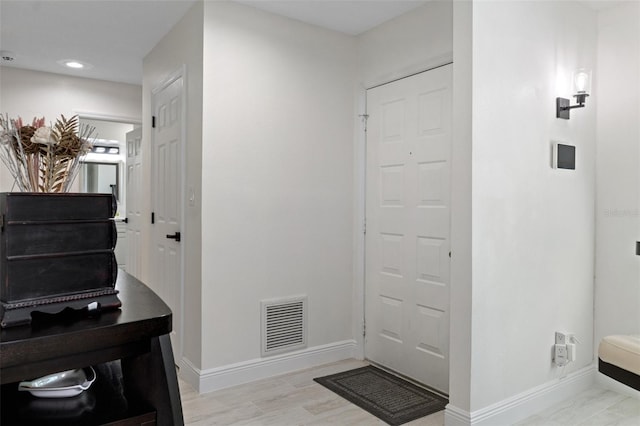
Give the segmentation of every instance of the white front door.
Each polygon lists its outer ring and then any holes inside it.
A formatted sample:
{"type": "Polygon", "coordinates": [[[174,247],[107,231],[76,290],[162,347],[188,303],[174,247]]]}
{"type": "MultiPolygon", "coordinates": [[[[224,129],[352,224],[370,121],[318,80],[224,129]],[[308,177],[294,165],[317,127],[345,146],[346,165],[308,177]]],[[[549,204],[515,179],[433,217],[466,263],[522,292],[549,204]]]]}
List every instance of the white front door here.
{"type": "Polygon", "coordinates": [[[448,394],[449,368],[449,290],[450,204],[451,94],[452,66],[448,65],[410,77],[367,90],[368,127],[367,131],[365,319],[366,327],[365,352],[367,359],[448,394]]]}
{"type": "Polygon", "coordinates": [[[180,76],[170,81],[154,93],[153,104],[155,126],[152,130],[152,235],[153,248],[151,269],[152,273],[152,287],[171,309],[173,314],[173,330],[171,334],[172,345],[177,360],[181,359],[182,287],[182,228],[182,149],[183,127],[183,78],[180,76]]]}
{"type": "Polygon", "coordinates": [[[126,133],[126,202],[127,238],[128,247],[127,252],[126,269],[128,273],[137,278],[140,278],[141,254],[141,238],[142,218],[140,206],[140,200],[142,196],[141,180],[142,176],[142,157],[141,148],[142,130],[139,128],[126,133]]]}

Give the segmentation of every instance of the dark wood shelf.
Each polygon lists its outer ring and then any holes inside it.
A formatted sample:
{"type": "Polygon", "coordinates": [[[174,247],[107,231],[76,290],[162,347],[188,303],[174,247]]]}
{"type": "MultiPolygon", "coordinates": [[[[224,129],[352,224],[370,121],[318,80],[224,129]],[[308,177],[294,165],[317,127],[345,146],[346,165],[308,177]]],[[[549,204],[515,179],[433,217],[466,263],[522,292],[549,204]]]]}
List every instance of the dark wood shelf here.
{"type": "Polygon", "coordinates": [[[173,356],[169,336],[171,329],[171,311],[161,299],[142,283],[121,270],[116,285],[122,305],[121,309],[108,311],[92,316],[75,313],[68,316],[35,318],[31,325],[6,328],[0,331],[0,381],[2,385],[0,415],[1,425],[107,425],[184,425],[173,356]],[[36,398],[27,393],[17,391],[17,383],[68,369],[81,368],[91,365],[97,366],[98,376],[91,388],[77,397],[60,399],[36,398]],[[119,380],[114,382],[114,366],[119,380]],[[79,414],[78,421],[73,419],[73,414],[79,414]]]}
{"type": "Polygon", "coordinates": [[[18,383],[2,384],[0,424],[8,426],[23,426],[29,424],[45,426],[94,426],[112,424],[119,424],[126,420],[128,424],[143,424],[148,423],[155,424],[156,413],[153,408],[140,401],[129,401],[125,395],[121,371],[120,362],[112,362],[95,366],[96,380],[88,390],[77,396],[68,398],[51,399],[35,397],[28,393],[18,391],[18,383]]]}

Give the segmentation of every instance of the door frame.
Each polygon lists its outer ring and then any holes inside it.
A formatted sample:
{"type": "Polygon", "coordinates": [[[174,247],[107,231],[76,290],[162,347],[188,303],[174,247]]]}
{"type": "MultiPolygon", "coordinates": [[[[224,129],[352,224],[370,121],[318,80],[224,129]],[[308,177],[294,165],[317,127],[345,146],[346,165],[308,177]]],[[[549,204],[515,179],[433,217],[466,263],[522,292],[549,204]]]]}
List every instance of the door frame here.
{"type": "MultiPolygon", "coordinates": [[[[181,141],[179,165],[180,169],[180,180],[178,187],[180,192],[179,196],[180,208],[180,231],[184,237],[183,241],[188,241],[189,236],[186,231],[185,220],[186,210],[185,206],[186,194],[186,156],[187,118],[187,64],[183,64],[170,74],[156,86],[152,89],[150,103],[151,114],[155,116],[156,106],[156,95],[178,79],[182,79],[181,108],[181,126],[180,133],[181,141]]],[[[184,286],[185,244],[181,244],[180,261],[178,303],[179,314],[177,317],[179,326],[177,331],[178,337],[178,347],[173,349],[174,357],[174,361],[179,368],[182,367],[183,359],[184,333],[184,286]]],[[[151,211],[154,211],[155,203],[155,198],[153,189],[154,181],[153,177],[155,170],[154,146],[156,137],[154,128],[151,128],[150,137],[150,165],[151,211]]],[[[149,235],[149,241],[153,245],[153,236],[149,235]]],[[[175,328],[176,321],[172,322],[175,328]]],[[[174,319],[176,317],[175,312],[173,312],[174,319]]],[[[151,234],[154,230],[149,230],[151,234]]]]}
{"type": "MultiPolygon", "coordinates": [[[[131,193],[129,169],[130,162],[129,151],[129,144],[130,140],[126,139],[125,155],[126,159],[125,164],[125,174],[124,183],[126,190],[126,197],[127,199],[125,216],[127,219],[127,241],[128,245],[127,272],[137,278],[141,278],[142,260],[141,262],[142,255],[136,256],[136,262],[131,262],[131,258],[135,255],[132,249],[132,240],[131,232],[135,232],[134,222],[129,215],[131,204],[133,198],[131,193]],[[134,275],[131,270],[134,263],[136,266],[134,275]]],[[[139,204],[138,206],[140,215],[140,223],[138,223],[138,230],[140,234],[136,241],[137,243],[135,248],[140,252],[141,243],[143,234],[142,229],[145,225],[145,219],[139,204]]],[[[143,129],[140,127],[127,133],[127,137],[130,133],[138,131],[141,137],[140,142],[140,157],[142,154],[142,137],[143,129]]],[[[143,183],[139,181],[136,188],[141,192],[143,183]]],[[[142,193],[135,194],[138,198],[137,202],[140,204],[142,193]]],[[[142,175],[142,170],[139,174],[142,175]]],[[[142,161],[140,161],[142,168],[142,161]]],[[[135,150],[135,146],[132,148],[135,150]]]]}
{"type": "MultiPolygon", "coordinates": [[[[356,120],[356,130],[360,125],[360,129],[357,133],[354,149],[354,168],[355,172],[354,187],[356,196],[354,203],[354,219],[355,231],[354,242],[355,248],[354,271],[354,305],[353,309],[354,315],[354,339],[356,343],[356,348],[354,356],[358,359],[366,359],[365,346],[366,318],[365,302],[366,266],[366,207],[367,169],[366,165],[367,159],[367,143],[366,122],[368,117],[367,102],[367,91],[371,89],[419,74],[449,65],[453,65],[453,58],[447,57],[440,63],[435,63],[422,70],[415,71],[402,75],[395,76],[389,80],[377,81],[367,86],[362,83],[358,89],[357,109],[358,113],[356,120]]],[[[450,216],[453,216],[453,206],[450,206],[450,216]]],[[[451,313],[451,298],[448,305],[451,313]]],[[[449,225],[451,234],[452,222],[451,220],[449,225]]],[[[450,175],[454,168],[450,167],[450,175]]],[[[448,366],[451,368],[451,358],[448,366]]]]}
{"type": "MultiPolygon", "coordinates": [[[[86,120],[98,121],[114,123],[130,124],[136,127],[142,128],[143,123],[140,117],[126,116],[120,116],[93,112],[74,109],[73,111],[78,117],[79,121],[86,120]]],[[[120,174],[119,178],[121,178],[122,185],[126,190],[126,152],[123,170],[120,174]]],[[[120,206],[125,205],[125,210],[120,212],[123,213],[126,219],[126,194],[125,197],[125,203],[120,202],[120,206]]],[[[127,253],[129,252],[130,244],[129,239],[126,240],[127,248],[127,253]]],[[[125,140],[125,151],[126,149],[126,138],[125,140]]],[[[128,224],[125,228],[128,230],[128,224]]],[[[101,135],[97,134],[98,138],[101,135]]]]}

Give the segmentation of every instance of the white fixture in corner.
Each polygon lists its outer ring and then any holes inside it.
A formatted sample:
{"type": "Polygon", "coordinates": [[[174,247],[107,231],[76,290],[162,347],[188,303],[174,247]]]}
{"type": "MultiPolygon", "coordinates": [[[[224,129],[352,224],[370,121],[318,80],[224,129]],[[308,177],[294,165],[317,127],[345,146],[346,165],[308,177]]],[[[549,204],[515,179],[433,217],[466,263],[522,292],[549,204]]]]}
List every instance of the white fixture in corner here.
{"type": "Polygon", "coordinates": [[[573,85],[575,96],[582,94],[586,94],[587,97],[591,92],[591,72],[585,69],[580,69],[575,71],[573,75],[573,85]]]}
{"type": "Polygon", "coordinates": [[[562,367],[569,363],[576,360],[576,343],[580,343],[573,333],[557,332],[555,334],[554,357],[554,363],[559,366],[562,367]]]}
{"type": "Polygon", "coordinates": [[[84,64],[81,63],[76,61],[69,61],[65,63],[65,67],[66,66],[70,68],[80,69],[84,68],[84,64]]]}
{"type": "Polygon", "coordinates": [[[565,98],[557,97],[556,100],[556,118],[570,119],[570,110],[572,109],[585,107],[586,98],[591,95],[591,89],[592,75],[591,71],[582,68],[575,71],[572,76],[572,84],[574,96],[576,99],[577,105],[570,105],[570,100],[565,98]]]}

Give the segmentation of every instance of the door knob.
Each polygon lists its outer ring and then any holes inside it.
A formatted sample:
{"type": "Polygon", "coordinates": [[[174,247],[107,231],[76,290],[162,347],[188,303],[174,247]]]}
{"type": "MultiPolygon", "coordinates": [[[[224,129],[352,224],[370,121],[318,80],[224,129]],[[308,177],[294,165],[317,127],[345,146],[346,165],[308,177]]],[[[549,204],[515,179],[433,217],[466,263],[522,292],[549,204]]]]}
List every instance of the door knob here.
{"type": "Polygon", "coordinates": [[[169,239],[173,239],[177,242],[180,242],[181,240],[181,234],[180,232],[176,232],[172,235],[166,235],[166,238],[169,239]]]}

